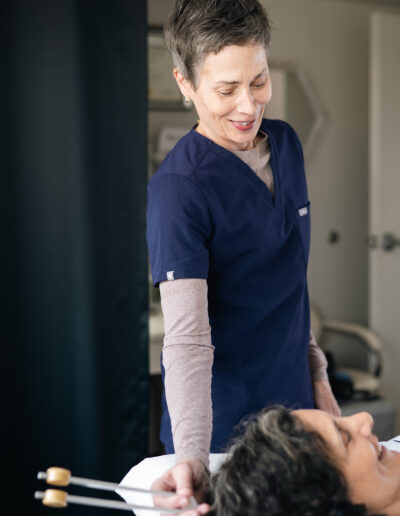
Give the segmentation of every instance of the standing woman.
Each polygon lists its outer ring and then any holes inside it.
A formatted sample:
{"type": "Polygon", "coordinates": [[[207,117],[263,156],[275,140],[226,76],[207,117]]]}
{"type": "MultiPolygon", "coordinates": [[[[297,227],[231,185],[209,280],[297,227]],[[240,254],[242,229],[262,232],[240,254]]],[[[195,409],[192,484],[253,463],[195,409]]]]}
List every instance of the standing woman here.
{"type": "MultiPolygon", "coordinates": [[[[175,79],[185,99],[194,103],[199,119],[197,124],[170,152],[148,185],[147,237],[153,282],[160,288],[165,334],[162,358],[164,386],[161,438],[167,453],[176,453],[176,466],[156,482],[158,488],[176,490],[182,499],[193,492],[201,499],[199,488],[206,477],[209,452],[222,452],[241,418],[273,403],[291,408],[310,408],[315,406],[333,413],[340,413],[327,378],[325,357],[310,333],[310,317],[306,275],[310,240],[310,210],[301,145],[294,130],[284,121],[262,119],[264,110],[271,97],[271,84],[267,60],[270,40],[270,21],[258,0],[177,0],[164,26],[165,41],[173,57],[175,79]]],[[[186,502],[175,497],[167,500],[175,508],[186,502]]]]}

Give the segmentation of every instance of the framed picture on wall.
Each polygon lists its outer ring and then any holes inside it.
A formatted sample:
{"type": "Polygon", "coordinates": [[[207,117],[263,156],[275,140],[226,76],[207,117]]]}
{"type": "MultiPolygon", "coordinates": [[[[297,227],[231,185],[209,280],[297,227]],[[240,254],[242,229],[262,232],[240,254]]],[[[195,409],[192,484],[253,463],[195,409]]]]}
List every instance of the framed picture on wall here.
{"type": "Polygon", "coordinates": [[[152,26],[148,28],[148,93],[149,109],[154,110],[187,110],[192,108],[191,103],[188,107],[185,102],[173,76],[172,70],[173,64],[171,56],[164,43],[162,28],[152,26]]]}

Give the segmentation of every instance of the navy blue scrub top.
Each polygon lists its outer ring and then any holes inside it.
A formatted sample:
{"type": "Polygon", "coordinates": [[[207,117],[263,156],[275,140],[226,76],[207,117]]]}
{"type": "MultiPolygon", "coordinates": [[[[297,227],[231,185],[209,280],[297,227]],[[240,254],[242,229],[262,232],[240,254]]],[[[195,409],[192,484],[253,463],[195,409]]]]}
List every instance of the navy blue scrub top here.
{"type": "MultiPolygon", "coordinates": [[[[153,283],[184,278],[206,278],[208,285],[208,298],[212,343],[215,348],[212,381],[213,426],[211,452],[221,452],[233,434],[234,428],[243,417],[271,404],[281,404],[289,408],[310,408],[314,406],[308,359],[310,324],[309,304],[306,275],[310,241],[310,207],[307,190],[302,149],[295,131],[286,122],[264,119],[260,129],[269,136],[275,191],[273,196],[262,180],[235,154],[211,141],[194,130],[182,138],[167,156],[148,184],[147,236],[153,283]]],[[[164,394],[160,437],[168,453],[174,453],[169,414],[164,394]]]]}

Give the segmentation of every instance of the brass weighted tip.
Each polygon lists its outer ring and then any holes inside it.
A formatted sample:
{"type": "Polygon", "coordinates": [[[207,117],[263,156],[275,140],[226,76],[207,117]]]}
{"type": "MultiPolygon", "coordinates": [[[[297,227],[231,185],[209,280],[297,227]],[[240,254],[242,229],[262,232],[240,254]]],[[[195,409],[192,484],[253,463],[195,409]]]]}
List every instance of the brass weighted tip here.
{"type": "Polygon", "coordinates": [[[65,486],[69,485],[71,473],[68,469],[57,467],[51,467],[46,470],[47,475],[46,482],[53,485],[60,486],[65,486]]]}
{"type": "Polygon", "coordinates": [[[49,489],[45,491],[44,496],[42,501],[43,505],[50,507],[57,508],[65,508],[67,505],[67,493],[64,491],[56,489],[49,489]]]}

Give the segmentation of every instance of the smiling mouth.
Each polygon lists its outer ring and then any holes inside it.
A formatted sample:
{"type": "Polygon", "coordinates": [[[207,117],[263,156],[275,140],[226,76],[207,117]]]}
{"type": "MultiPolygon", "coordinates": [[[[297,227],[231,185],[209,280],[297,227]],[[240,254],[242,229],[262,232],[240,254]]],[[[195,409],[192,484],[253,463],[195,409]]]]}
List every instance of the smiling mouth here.
{"type": "Polygon", "coordinates": [[[254,123],[255,121],[256,120],[252,120],[250,121],[244,121],[246,122],[240,121],[231,121],[234,123],[244,126],[250,125],[254,123]]]}
{"type": "Polygon", "coordinates": [[[244,133],[245,133],[253,130],[256,125],[256,120],[254,119],[250,121],[242,121],[230,120],[230,121],[235,129],[244,133]]]}

